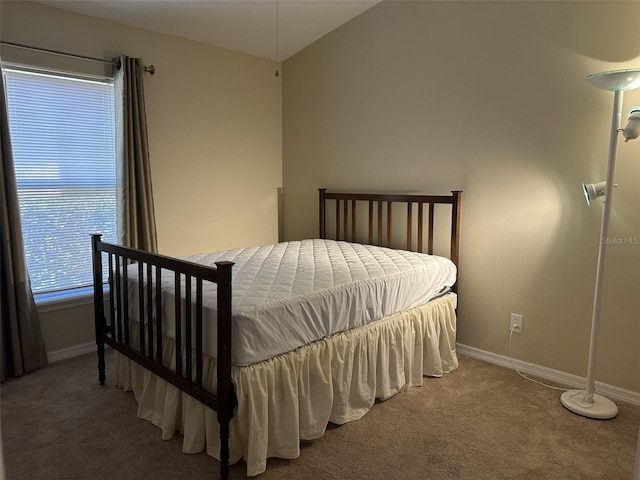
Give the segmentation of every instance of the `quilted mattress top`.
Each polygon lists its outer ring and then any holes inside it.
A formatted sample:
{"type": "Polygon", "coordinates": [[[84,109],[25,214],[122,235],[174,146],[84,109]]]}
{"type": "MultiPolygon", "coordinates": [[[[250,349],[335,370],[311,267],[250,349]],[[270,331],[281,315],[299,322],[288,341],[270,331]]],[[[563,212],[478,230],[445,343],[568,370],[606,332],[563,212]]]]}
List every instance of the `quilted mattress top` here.
{"type": "MultiPolygon", "coordinates": [[[[235,263],[232,270],[232,363],[238,366],[248,365],[288,352],[329,335],[357,327],[426,302],[448,290],[456,281],[456,267],[449,259],[425,254],[332,240],[310,239],[182,257],[186,260],[212,266],[218,261],[230,261],[235,263]]],[[[216,356],[216,285],[205,281],[203,288],[205,353],[216,356]]],[[[166,285],[172,285],[173,274],[167,271],[163,276],[163,315],[166,320],[174,310],[173,292],[166,285]]],[[[165,335],[173,335],[172,329],[165,320],[165,335]]]]}

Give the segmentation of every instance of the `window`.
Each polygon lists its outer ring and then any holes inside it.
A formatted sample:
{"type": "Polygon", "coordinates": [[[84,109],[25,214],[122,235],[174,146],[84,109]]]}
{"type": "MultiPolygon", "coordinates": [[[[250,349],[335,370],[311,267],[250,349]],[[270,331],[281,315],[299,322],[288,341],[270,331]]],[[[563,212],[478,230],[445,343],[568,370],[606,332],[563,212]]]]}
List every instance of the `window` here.
{"type": "Polygon", "coordinates": [[[37,71],[13,66],[5,70],[9,125],[13,152],[26,258],[34,294],[56,292],[60,294],[93,284],[90,233],[101,232],[105,241],[116,241],[116,192],[114,87],[111,81],[82,78],[54,72],[37,71]]]}

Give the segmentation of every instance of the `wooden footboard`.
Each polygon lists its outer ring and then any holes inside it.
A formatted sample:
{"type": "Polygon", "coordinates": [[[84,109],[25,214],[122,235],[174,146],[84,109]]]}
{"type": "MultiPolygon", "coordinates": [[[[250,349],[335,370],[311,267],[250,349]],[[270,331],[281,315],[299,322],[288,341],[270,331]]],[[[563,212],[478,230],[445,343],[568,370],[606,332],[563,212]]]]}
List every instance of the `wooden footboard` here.
{"type": "Polygon", "coordinates": [[[99,382],[105,384],[105,343],[217,412],[220,427],[221,449],[221,478],[227,479],[229,474],[229,426],[237,400],[231,378],[231,280],[232,262],[217,262],[215,268],[102,242],[100,234],[93,234],[92,241],[94,284],[94,305],[96,340],[98,350],[99,382]],[[203,356],[203,311],[202,292],[203,282],[213,282],[217,284],[217,394],[204,389],[203,356]],[[161,300],[161,271],[169,271],[174,274],[173,291],[184,291],[184,296],[175,295],[175,370],[163,363],[163,324],[161,300]],[[138,283],[136,303],[139,314],[139,344],[134,345],[130,334],[128,268],[129,264],[136,264],[138,279],[147,279],[138,283]],[[103,257],[108,261],[108,308],[106,313],[103,283],[103,257]],[[183,365],[182,352],[187,360],[183,365]]]}

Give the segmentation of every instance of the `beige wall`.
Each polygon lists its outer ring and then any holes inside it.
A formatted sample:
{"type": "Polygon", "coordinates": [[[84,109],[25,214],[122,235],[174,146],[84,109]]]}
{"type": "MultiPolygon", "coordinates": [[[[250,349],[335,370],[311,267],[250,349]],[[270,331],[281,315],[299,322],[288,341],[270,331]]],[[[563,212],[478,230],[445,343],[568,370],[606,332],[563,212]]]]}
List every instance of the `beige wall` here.
{"type": "MultiPolygon", "coordinates": [[[[288,239],[316,236],[316,188],[447,193],[451,189],[464,189],[458,338],[461,343],[499,354],[507,354],[509,312],[525,314],[524,334],[513,339],[513,354],[517,359],[585,376],[601,204],[587,208],[581,197],[579,182],[604,180],[613,95],[587,85],[584,75],[604,70],[640,66],[640,37],[636,23],[640,10],[638,2],[384,2],[285,62],[281,81],[273,79],[273,62],[184,40],[75,15],[28,2],[2,2],[0,7],[1,39],[105,58],[124,53],[154,64],[159,72],[145,81],[160,250],[170,255],[272,242],[277,238],[276,190],[284,172],[285,234],[288,239]]],[[[640,392],[640,244],[619,244],[608,248],[597,380],[640,392]]],[[[620,143],[610,238],[640,238],[640,142],[620,143]]],[[[58,350],[93,340],[90,305],[41,315],[47,350],[58,350]]],[[[639,91],[627,92],[624,107],[640,104],[639,91]]],[[[10,48],[1,49],[3,60],[10,56],[10,48]]]]}
{"type": "MultiPolygon", "coordinates": [[[[581,193],[580,181],[600,181],[605,179],[613,94],[590,86],[583,77],[604,70],[640,67],[640,2],[482,2],[385,1],[286,61],[283,67],[283,165],[285,238],[294,239],[316,235],[316,188],[435,193],[464,189],[458,340],[463,344],[506,356],[510,312],[524,314],[524,333],[512,339],[514,358],[585,377],[602,202],[587,208],[581,193]]],[[[640,393],[640,244],[611,244],[608,249],[597,374],[597,380],[640,393]]],[[[640,142],[620,143],[609,237],[640,239],[640,142]]],[[[631,91],[625,96],[623,122],[628,106],[640,104],[640,91],[631,91]]]]}
{"type": "MultiPolygon", "coordinates": [[[[282,185],[281,136],[281,81],[273,76],[275,65],[271,61],[232,51],[69,13],[29,2],[3,1],[0,8],[0,35],[1,40],[107,59],[122,53],[155,65],[157,74],[145,77],[145,86],[152,174],[160,252],[170,255],[178,255],[273,242],[277,240],[277,218],[276,189],[282,185]]],[[[48,351],[66,348],[93,340],[91,306],[43,314],[41,320],[48,351]]],[[[1,51],[3,60],[21,60],[28,54],[4,46],[1,51]]],[[[29,54],[29,61],[51,65],[51,61],[60,62],[61,58],[29,54]]],[[[84,61],[78,68],[89,68],[84,61]]],[[[64,63],[65,68],[77,68],[64,63]]]]}

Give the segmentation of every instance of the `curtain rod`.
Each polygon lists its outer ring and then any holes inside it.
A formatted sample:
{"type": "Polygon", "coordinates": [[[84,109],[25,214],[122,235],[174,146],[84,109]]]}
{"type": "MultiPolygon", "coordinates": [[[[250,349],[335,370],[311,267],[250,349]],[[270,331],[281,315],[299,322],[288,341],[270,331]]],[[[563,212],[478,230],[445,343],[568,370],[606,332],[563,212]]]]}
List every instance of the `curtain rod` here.
{"type": "MultiPolygon", "coordinates": [[[[25,45],[11,42],[0,41],[0,44],[12,47],[36,51],[73,58],[78,58],[83,60],[113,65],[120,69],[120,61],[107,60],[86,56],[64,52],[25,45]]],[[[152,75],[155,73],[155,68],[153,64],[148,66],[144,66],[144,71],[152,75]]]]}

